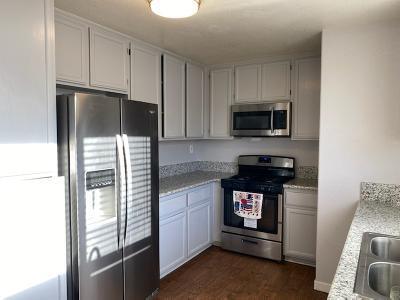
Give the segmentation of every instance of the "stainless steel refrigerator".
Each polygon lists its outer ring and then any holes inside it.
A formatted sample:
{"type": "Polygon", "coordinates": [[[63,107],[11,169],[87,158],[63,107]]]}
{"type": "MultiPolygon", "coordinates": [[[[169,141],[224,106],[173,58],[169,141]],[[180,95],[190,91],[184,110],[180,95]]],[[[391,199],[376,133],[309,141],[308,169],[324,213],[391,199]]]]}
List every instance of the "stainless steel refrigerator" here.
{"type": "Polygon", "coordinates": [[[155,294],[159,286],[159,262],[158,201],[159,193],[157,117],[157,105],[91,94],[75,93],[57,97],[59,170],[60,174],[66,177],[68,244],[68,298],[86,300],[119,300],[144,299],[155,294]]]}

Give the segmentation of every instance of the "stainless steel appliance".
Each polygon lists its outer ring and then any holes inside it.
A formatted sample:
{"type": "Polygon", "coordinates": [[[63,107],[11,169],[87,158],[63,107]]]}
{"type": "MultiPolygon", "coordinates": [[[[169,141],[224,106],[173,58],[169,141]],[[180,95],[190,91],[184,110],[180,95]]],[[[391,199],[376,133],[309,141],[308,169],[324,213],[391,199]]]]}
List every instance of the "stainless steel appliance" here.
{"type": "Polygon", "coordinates": [[[249,136],[260,137],[289,137],[290,133],[291,107],[290,102],[276,102],[272,103],[231,105],[231,135],[241,137],[249,136]]]}
{"type": "Polygon", "coordinates": [[[282,246],[283,236],[282,232],[283,210],[283,184],[294,177],[294,158],[286,157],[263,155],[243,155],[238,157],[239,173],[233,177],[221,180],[221,185],[224,190],[224,214],[222,230],[222,248],[251,255],[267,258],[279,261],[282,260],[282,246]],[[256,193],[263,195],[262,210],[261,218],[250,226],[246,224],[245,219],[237,215],[234,211],[233,191],[256,193]]]}
{"type": "Polygon", "coordinates": [[[159,244],[158,203],[159,193],[157,115],[157,105],[97,95],[78,93],[57,97],[59,166],[60,175],[66,176],[67,187],[68,237],[68,299],[92,300],[113,299],[120,300],[143,299],[155,293],[159,286],[159,244]]]}

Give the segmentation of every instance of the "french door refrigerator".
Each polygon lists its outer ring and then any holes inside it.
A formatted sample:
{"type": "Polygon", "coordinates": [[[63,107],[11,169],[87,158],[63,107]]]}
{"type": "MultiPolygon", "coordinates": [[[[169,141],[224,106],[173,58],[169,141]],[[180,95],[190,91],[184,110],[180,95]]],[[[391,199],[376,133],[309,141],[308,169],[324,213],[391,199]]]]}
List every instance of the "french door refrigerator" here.
{"type": "Polygon", "coordinates": [[[57,97],[59,166],[59,172],[66,177],[67,186],[68,268],[68,299],[93,300],[120,300],[143,299],[153,295],[159,287],[159,263],[158,200],[159,194],[158,175],[157,105],[135,101],[90,94],[75,93],[57,97]]]}

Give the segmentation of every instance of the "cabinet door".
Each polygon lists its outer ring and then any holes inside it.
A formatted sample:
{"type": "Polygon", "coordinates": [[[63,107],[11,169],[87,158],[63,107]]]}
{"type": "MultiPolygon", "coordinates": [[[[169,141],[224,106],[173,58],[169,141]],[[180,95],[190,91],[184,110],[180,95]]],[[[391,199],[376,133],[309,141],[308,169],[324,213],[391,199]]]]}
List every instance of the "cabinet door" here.
{"type": "Polygon", "coordinates": [[[161,104],[161,53],[155,49],[134,43],[132,43],[131,50],[132,48],[131,57],[131,99],[156,104],[161,104]]]}
{"type": "Polygon", "coordinates": [[[210,245],[211,241],[211,206],[210,201],[206,201],[208,202],[202,204],[191,207],[188,210],[188,256],[190,257],[196,254],[200,251],[206,248],[210,245]]]}
{"type": "Polygon", "coordinates": [[[2,1],[0,15],[0,35],[2,39],[2,45],[0,49],[0,141],[0,177],[19,175],[37,175],[46,173],[57,174],[56,147],[56,130],[54,50],[54,42],[53,38],[54,28],[54,8],[51,1],[39,0],[25,1],[2,1]]]}
{"type": "Polygon", "coordinates": [[[162,137],[162,116],[161,103],[162,105],[161,96],[161,52],[146,45],[136,43],[131,43],[131,99],[151,103],[158,104],[158,131],[159,137],[162,137]]]}
{"type": "Polygon", "coordinates": [[[129,57],[128,53],[129,49],[129,41],[124,37],[110,31],[95,27],[90,27],[90,85],[99,88],[113,90],[125,93],[128,93],[129,57]]]}
{"type": "Polygon", "coordinates": [[[250,102],[257,102],[260,100],[261,88],[261,65],[257,64],[248,65],[240,66],[235,67],[235,103],[250,102]]]}
{"type": "Polygon", "coordinates": [[[285,207],[285,233],[284,254],[287,256],[293,257],[310,261],[315,261],[316,247],[317,212],[316,210],[303,209],[297,208],[285,207]]]}
{"type": "Polygon", "coordinates": [[[187,256],[187,244],[186,215],[186,211],[162,220],[160,220],[160,230],[159,234],[160,242],[160,273],[161,277],[174,270],[186,260],[187,256]]]}
{"type": "Polygon", "coordinates": [[[185,62],[169,55],[163,55],[163,88],[164,92],[163,101],[163,133],[164,138],[185,138],[185,62]]]}
{"type": "Polygon", "coordinates": [[[297,140],[315,140],[319,139],[320,98],[320,92],[321,62],[320,58],[313,58],[309,59],[296,60],[295,64],[295,90],[293,102],[293,130],[292,139],[297,140]]]}
{"type": "Polygon", "coordinates": [[[290,100],[290,61],[281,61],[283,62],[278,62],[263,64],[262,69],[262,91],[261,96],[262,100],[268,101],[283,100],[290,100]]]}
{"type": "Polygon", "coordinates": [[[65,84],[75,84],[84,86],[88,86],[89,82],[89,78],[88,74],[89,70],[89,63],[88,59],[89,55],[89,30],[87,25],[83,23],[64,15],[60,12],[56,10],[55,17],[55,45],[56,67],[56,78],[58,83],[65,84]]]}
{"type": "Polygon", "coordinates": [[[225,69],[221,69],[215,70],[210,71],[210,137],[223,138],[230,137],[230,107],[232,99],[232,77],[233,71],[230,67],[225,69]]]}
{"type": "Polygon", "coordinates": [[[204,91],[204,73],[203,68],[189,63],[187,63],[186,66],[186,136],[192,138],[199,138],[204,136],[203,124],[203,120],[204,91]]]}

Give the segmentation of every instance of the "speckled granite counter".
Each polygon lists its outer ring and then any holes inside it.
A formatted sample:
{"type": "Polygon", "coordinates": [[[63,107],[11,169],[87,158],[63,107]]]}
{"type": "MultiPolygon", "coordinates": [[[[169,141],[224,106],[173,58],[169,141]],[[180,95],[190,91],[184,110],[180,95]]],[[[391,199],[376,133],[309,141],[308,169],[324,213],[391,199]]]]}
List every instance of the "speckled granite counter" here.
{"type": "Polygon", "coordinates": [[[235,174],[233,173],[218,172],[206,171],[195,171],[178,175],[160,178],[160,182],[159,193],[160,197],[179,192],[188,189],[212,182],[220,180],[222,178],[227,178],[235,174]]]}
{"type": "MultiPolygon", "coordinates": [[[[393,199],[389,199],[378,192],[378,190],[375,185],[373,192],[368,192],[365,194],[369,197],[379,195],[380,199],[367,199],[361,200],[357,209],[349,231],[329,294],[328,299],[356,299],[357,295],[353,293],[362,236],[364,232],[371,232],[400,236],[400,208],[393,199]]],[[[363,190],[361,196],[363,199],[363,190]]]]}
{"type": "Polygon", "coordinates": [[[318,190],[318,180],[316,179],[300,178],[296,178],[294,179],[289,181],[282,186],[285,188],[299,189],[306,190],[311,190],[315,191],[318,190]]]}

